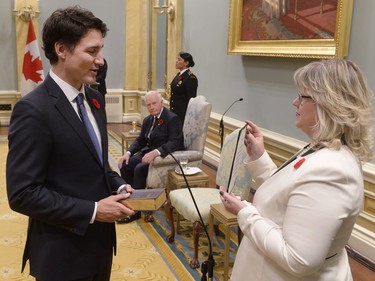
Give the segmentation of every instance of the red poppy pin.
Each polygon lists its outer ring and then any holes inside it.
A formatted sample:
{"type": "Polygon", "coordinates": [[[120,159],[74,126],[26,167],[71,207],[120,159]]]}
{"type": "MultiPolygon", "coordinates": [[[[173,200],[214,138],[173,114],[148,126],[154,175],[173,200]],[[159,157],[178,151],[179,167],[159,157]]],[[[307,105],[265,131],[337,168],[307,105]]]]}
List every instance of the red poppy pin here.
{"type": "Polygon", "coordinates": [[[164,122],[163,118],[162,120],[161,118],[158,122],[158,125],[162,125],[164,122]]]}
{"type": "Polygon", "coordinates": [[[302,158],[294,164],[294,168],[297,169],[304,163],[306,159],[304,158],[302,158]]]}
{"type": "Polygon", "coordinates": [[[97,99],[93,99],[92,101],[94,106],[96,109],[100,109],[101,105],[100,107],[100,104],[97,99]]]}

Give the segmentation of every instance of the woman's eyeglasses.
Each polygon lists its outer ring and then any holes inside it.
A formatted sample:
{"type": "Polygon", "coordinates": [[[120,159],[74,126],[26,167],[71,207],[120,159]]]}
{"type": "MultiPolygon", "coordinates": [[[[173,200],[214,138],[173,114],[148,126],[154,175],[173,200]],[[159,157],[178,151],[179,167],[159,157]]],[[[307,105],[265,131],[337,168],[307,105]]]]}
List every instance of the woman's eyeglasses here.
{"type": "Polygon", "coordinates": [[[300,93],[298,93],[298,100],[301,105],[303,104],[304,99],[308,99],[312,100],[312,97],[310,96],[303,95],[300,93]]]}

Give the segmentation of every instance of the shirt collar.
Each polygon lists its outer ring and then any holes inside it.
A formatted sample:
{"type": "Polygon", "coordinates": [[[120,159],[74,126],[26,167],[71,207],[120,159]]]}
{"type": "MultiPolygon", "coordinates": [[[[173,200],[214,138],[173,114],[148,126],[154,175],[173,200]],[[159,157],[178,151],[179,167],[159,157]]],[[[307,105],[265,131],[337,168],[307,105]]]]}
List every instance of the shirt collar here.
{"type": "Polygon", "coordinates": [[[181,75],[185,72],[189,70],[189,68],[187,68],[185,69],[179,72],[181,73],[178,75],[181,75]]]}
{"type": "Polygon", "coordinates": [[[75,88],[63,80],[59,77],[50,69],[50,73],[49,73],[51,77],[58,85],[64,93],[70,102],[73,102],[79,93],[83,93],[85,99],[85,92],[83,83],[80,91],[79,91],[75,88]]]}
{"type": "Polygon", "coordinates": [[[160,119],[160,117],[164,109],[164,108],[163,106],[160,112],[157,116],[153,116],[156,117],[159,119],[160,119]]]}

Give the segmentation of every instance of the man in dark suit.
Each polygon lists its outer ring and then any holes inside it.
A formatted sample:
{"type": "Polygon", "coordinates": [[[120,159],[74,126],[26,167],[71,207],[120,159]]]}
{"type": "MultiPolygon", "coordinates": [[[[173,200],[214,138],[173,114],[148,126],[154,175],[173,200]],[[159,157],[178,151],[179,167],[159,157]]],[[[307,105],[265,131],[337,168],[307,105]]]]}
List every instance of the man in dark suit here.
{"type": "Polygon", "coordinates": [[[106,78],[108,66],[106,59],[103,58],[104,64],[100,66],[97,72],[96,79],[96,83],[95,83],[89,86],[99,91],[104,96],[105,96],[107,92],[106,83],[106,78]]]}
{"type": "Polygon", "coordinates": [[[84,85],[94,83],[97,70],[103,63],[101,52],[104,37],[107,31],[106,25],[89,11],[76,6],[55,11],[46,21],[43,28],[43,41],[45,54],[51,64],[51,69],[44,82],[18,102],[13,109],[9,131],[9,150],[6,167],[7,187],[9,203],[12,209],[29,217],[26,246],[24,251],[22,271],[28,259],[30,263],[30,274],[40,281],[52,280],[57,281],[110,281],[112,258],[116,245],[115,220],[135,213],[117,201],[128,198],[128,194],[121,194],[124,190],[129,192],[133,189],[116,173],[111,170],[108,163],[108,143],[106,125],[105,101],[102,94],[84,85]],[[113,191],[120,194],[112,195],[113,191]]]}
{"type": "MultiPolygon", "coordinates": [[[[145,96],[146,105],[150,115],[144,119],[140,135],[132,144],[123,156],[119,159],[118,164],[122,176],[126,182],[132,185],[134,189],[145,189],[149,164],[158,156],[164,157],[168,155],[168,152],[164,150],[162,146],[166,145],[170,152],[184,149],[183,144],[182,124],[178,116],[163,106],[163,100],[161,95],[155,91],[150,91],[145,96]]],[[[134,215],[118,221],[123,223],[127,223],[140,218],[141,213],[139,211],[134,215]]],[[[146,221],[153,221],[152,215],[147,215],[145,218],[146,221]]]]}

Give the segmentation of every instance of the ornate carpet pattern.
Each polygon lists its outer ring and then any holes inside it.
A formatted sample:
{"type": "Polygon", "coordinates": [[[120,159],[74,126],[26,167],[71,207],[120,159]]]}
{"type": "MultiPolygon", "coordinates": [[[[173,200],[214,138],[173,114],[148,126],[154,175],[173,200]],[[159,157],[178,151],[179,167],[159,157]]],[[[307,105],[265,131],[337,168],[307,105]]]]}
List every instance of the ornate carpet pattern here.
{"type": "MultiPolygon", "coordinates": [[[[176,241],[170,244],[164,240],[169,231],[169,226],[165,218],[163,210],[158,210],[155,214],[155,223],[146,223],[142,220],[128,224],[116,224],[118,241],[117,250],[117,256],[114,257],[111,280],[115,281],[148,280],[200,280],[201,276],[200,269],[194,270],[189,267],[189,262],[193,252],[192,223],[182,220],[180,233],[176,235],[176,241]]],[[[35,279],[28,274],[29,270],[27,266],[24,273],[20,273],[22,255],[26,236],[27,217],[10,210],[6,196],[5,177],[5,165],[8,149],[6,136],[0,136],[0,266],[0,280],[11,280],[26,281],[35,279]]],[[[213,238],[213,248],[216,264],[214,271],[215,280],[222,280],[223,264],[223,255],[224,236],[213,238]]],[[[117,160],[121,155],[121,139],[118,133],[114,131],[109,131],[109,147],[110,163],[113,169],[117,172],[117,160]]],[[[200,263],[207,259],[208,251],[207,240],[203,232],[200,239],[200,263]]],[[[237,243],[232,241],[231,249],[231,258],[233,261],[237,248],[237,243]]],[[[230,237],[233,241],[237,241],[235,230],[230,237]]]]}

